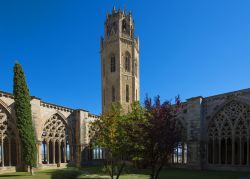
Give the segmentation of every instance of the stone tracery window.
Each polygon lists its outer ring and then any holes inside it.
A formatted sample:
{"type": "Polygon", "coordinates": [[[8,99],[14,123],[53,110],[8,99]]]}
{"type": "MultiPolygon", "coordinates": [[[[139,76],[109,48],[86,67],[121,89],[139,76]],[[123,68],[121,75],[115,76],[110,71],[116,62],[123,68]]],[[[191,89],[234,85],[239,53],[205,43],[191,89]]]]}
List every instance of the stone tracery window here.
{"type": "Polygon", "coordinates": [[[45,123],[42,135],[43,142],[42,149],[43,157],[42,155],[43,161],[43,163],[47,163],[47,164],[51,163],[55,164],[56,163],[64,163],[68,161],[69,159],[69,150],[68,144],[69,146],[68,138],[68,134],[67,125],[61,116],[57,114],[56,114],[49,118],[45,123]]]}
{"type": "Polygon", "coordinates": [[[212,119],[208,124],[208,162],[211,164],[219,164],[246,165],[250,165],[250,121],[250,107],[247,105],[236,101],[232,101],[225,105],[212,119]]]}
{"type": "Polygon", "coordinates": [[[177,144],[177,145],[174,150],[173,152],[172,159],[172,163],[179,164],[186,164],[187,162],[187,147],[186,136],[187,132],[185,127],[183,126],[179,120],[177,120],[177,122],[176,126],[179,132],[180,130],[181,134],[181,139],[177,144]]]}
{"type": "Polygon", "coordinates": [[[5,107],[0,106],[0,151],[0,163],[2,167],[7,166],[14,166],[16,165],[18,161],[17,152],[19,146],[17,140],[18,140],[18,136],[17,131],[16,124],[15,122],[8,112],[3,108],[5,107]]]}

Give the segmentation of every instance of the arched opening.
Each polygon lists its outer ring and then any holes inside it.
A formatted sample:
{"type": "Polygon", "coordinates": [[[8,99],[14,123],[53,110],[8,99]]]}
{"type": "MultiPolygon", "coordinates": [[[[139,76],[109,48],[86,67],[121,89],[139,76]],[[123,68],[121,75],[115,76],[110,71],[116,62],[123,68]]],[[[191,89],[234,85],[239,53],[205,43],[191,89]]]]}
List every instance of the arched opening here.
{"type": "Polygon", "coordinates": [[[124,63],[125,72],[130,72],[131,70],[131,57],[129,53],[130,52],[126,52],[125,54],[125,58],[124,63]]]}
{"type": "Polygon", "coordinates": [[[112,55],[110,59],[110,68],[111,72],[115,72],[116,70],[116,60],[114,55],[112,55]]]}
{"type": "Polygon", "coordinates": [[[249,160],[250,162],[249,154],[250,156],[249,145],[249,138],[248,134],[250,130],[250,107],[246,104],[235,101],[231,101],[218,111],[213,118],[209,121],[208,128],[208,163],[212,164],[229,165],[250,165],[249,160]]]}
{"type": "Polygon", "coordinates": [[[17,134],[17,130],[15,121],[14,120],[11,116],[7,109],[0,105],[0,166],[2,167],[9,166],[13,166],[17,165],[18,157],[17,149],[18,147],[18,142],[19,138],[17,134]]]}
{"type": "Polygon", "coordinates": [[[186,164],[187,162],[187,150],[186,133],[187,133],[186,129],[178,119],[176,126],[178,130],[181,134],[180,133],[181,137],[180,140],[177,144],[173,152],[172,159],[172,163],[179,164],[186,164]]]}
{"type": "Polygon", "coordinates": [[[61,116],[57,114],[55,114],[47,121],[46,122],[43,131],[42,137],[43,141],[42,144],[42,163],[47,164],[65,163],[69,161],[69,149],[68,134],[67,125],[61,116]]]}

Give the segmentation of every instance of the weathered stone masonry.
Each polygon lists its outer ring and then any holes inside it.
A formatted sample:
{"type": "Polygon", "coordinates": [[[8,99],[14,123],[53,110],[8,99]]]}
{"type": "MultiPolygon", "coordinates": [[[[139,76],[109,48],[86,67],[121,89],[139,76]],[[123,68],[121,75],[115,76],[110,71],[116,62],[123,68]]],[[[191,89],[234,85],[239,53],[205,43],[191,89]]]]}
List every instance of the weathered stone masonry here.
{"type": "MultiPolygon", "coordinates": [[[[36,97],[32,97],[31,103],[32,113],[32,120],[35,132],[38,155],[37,160],[38,167],[65,166],[66,162],[72,165],[80,165],[81,161],[86,159],[81,156],[82,150],[86,147],[89,142],[88,130],[88,126],[91,121],[95,120],[99,117],[92,114],[87,111],[78,109],[77,110],[61,106],[45,102],[36,97]]],[[[20,140],[18,135],[18,131],[16,127],[15,113],[13,108],[14,104],[14,100],[12,94],[4,92],[0,92],[0,130],[1,148],[0,163],[2,168],[9,168],[12,166],[18,166],[20,163],[20,140]]]]}

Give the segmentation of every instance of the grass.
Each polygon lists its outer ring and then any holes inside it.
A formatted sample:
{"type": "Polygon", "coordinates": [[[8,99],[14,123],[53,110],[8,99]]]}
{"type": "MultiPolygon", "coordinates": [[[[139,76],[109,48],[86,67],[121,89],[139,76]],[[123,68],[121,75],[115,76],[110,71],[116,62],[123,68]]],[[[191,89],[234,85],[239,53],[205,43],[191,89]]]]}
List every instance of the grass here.
{"type": "MultiPolygon", "coordinates": [[[[0,179],[74,179],[78,178],[79,179],[102,178],[110,178],[102,170],[100,167],[84,167],[80,169],[73,168],[63,169],[58,170],[54,169],[47,170],[37,171],[34,176],[30,176],[29,173],[24,172],[20,172],[4,174],[0,174],[0,179]]],[[[182,169],[165,169],[160,173],[159,179],[201,179],[199,178],[206,179],[239,179],[239,177],[250,176],[250,172],[241,172],[209,171],[192,170],[182,169]]],[[[124,174],[119,179],[149,179],[149,170],[125,170],[124,174]]]]}

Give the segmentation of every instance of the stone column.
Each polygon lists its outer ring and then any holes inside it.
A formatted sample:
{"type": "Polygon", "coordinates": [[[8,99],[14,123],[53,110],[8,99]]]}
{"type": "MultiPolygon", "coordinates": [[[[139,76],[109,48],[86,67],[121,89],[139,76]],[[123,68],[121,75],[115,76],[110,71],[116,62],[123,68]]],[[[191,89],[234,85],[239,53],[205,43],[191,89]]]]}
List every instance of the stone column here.
{"type": "Polygon", "coordinates": [[[46,145],[47,155],[47,164],[49,164],[49,158],[50,148],[49,143],[50,142],[46,141],[46,145]]]}
{"type": "Polygon", "coordinates": [[[60,165],[61,161],[61,142],[58,142],[58,156],[59,154],[58,158],[58,162],[60,165]]]}
{"type": "Polygon", "coordinates": [[[55,164],[55,141],[53,141],[53,164],[55,164]]]}
{"type": "Polygon", "coordinates": [[[38,141],[37,144],[37,158],[38,156],[37,161],[38,164],[42,164],[42,155],[43,157],[41,149],[41,143],[42,145],[41,141],[38,141]]]}
{"type": "Polygon", "coordinates": [[[19,149],[19,145],[17,139],[15,140],[16,148],[16,152],[15,150],[16,154],[16,165],[20,164],[19,163],[19,152],[18,154],[19,149]]]}
{"type": "Polygon", "coordinates": [[[217,140],[219,141],[219,152],[218,150],[219,154],[219,162],[217,163],[221,164],[221,139],[217,140]]]}
{"type": "Polygon", "coordinates": [[[179,160],[178,162],[179,157],[178,153],[179,153],[178,149],[179,151],[178,145],[177,143],[177,147],[176,154],[177,158],[176,162],[178,165],[179,160]]]}
{"type": "MultiPolygon", "coordinates": [[[[1,155],[2,163],[2,167],[4,167],[4,150],[3,141],[3,137],[1,137],[1,155]]],[[[2,134],[2,136],[3,136],[3,135],[2,134]]]]}
{"type": "Polygon", "coordinates": [[[249,156],[250,158],[249,153],[249,141],[250,139],[248,137],[247,142],[247,165],[250,165],[249,160],[249,156]]]}
{"type": "Polygon", "coordinates": [[[182,143],[182,164],[184,164],[184,153],[185,155],[184,150],[184,143],[182,143]]]}
{"type": "Polygon", "coordinates": [[[239,148],[239,152],[240,156],[239,154],[240,161],[239,159],[239,164],[242,165],[242,141],[241,136],[239,141],[240,143],[239,148]]]}
{"type": "Polygon", "coordinates": [[[73,159],[73,146],[71,145],[69,145],[70,153],[70,160],[72,163],[73,159]]]}
{"type": "Polygon", "coordinates": [[[213,138],[213,142],[212,146],[213,144],[212,149],[213,152],[211,153],[213,154],[212,159],[213,159],[212,163],[215,164],[215,145],[214,136],[213,138]]]}
{"type": "Polygon", "coordinates": [[[227,149],[228,151],[227,146],[227,137],[225,140],[225,163],[227,166],[227,152],[228,154],[227,149]]]}
{"type": "Polygon", "coordinates": [[[67,153],[67,149],[66,140],[64,143],[64,163],[67,163],[67,156],[66,158],[67,153]]]}
{"type": "Polygon", "coordinates": [[[232,165],[236,164],[235,163],[234,160],[235,162],[235,140],[233,136],[232,141],[232,165]]]}
{"type": "Polygon", "coordinates": [[[9,166],[11,166],[11,140],[9,138],[9,166]]]}

